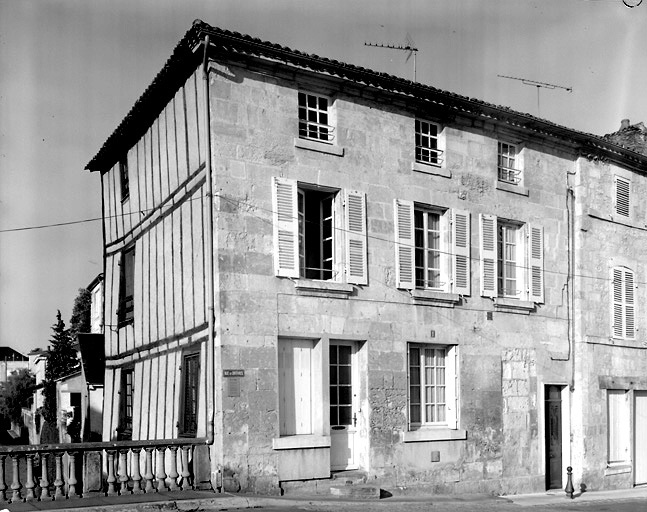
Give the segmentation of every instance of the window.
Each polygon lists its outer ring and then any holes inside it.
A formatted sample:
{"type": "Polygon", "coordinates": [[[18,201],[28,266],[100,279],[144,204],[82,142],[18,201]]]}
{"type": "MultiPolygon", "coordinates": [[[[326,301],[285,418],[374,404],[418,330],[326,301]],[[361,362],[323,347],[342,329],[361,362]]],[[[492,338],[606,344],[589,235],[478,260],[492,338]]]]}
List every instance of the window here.
{"type": "Polygon", "coordinates": [[[480,231],[481,295],[488,297],[500,297],[540,303],[544,302],[543,236],[543,227],[499,219],[493,215],[480,214],[480,231]]]}
{"type": "Polygon", "coordinates": [[[625,267],[613,267],[611,276],[612,286],[611,292],[612,300],[612,321],[611,330],[614,338],[631,339],[635,339],[635,281],[633,271],[625,267]]]}
{"type": "Polygon", "coordinates": [[[498,142],[498,179],[503,182],[515,185],[520,185],[522,174],[517,147],[511,144],[500,142],[498,142]]]}
{"type": "Polygon", "coordinates": [[[456,346],[447,347],[419,344],[409,344],[408,351],[408,398],[409,422],[411,430],[425,425],[438,426],[444,426],[455,429],[457,424],[456,406],[457,402],[456,367],[456,346]]]}
{"type": "Polygon", "coordinates": [[[416,119],[415,122],[415,156],[416,162],[434,165],[442,165],[443,161],[443,155],[442,142],[440,138],[441,129],[439,125],[432,123],[416,119]]]}
{"type": "Polygon", "coordinates": [[[125,157],[118,162],[121,187],[121,200],[124,201],[129,198],[129,180],[127,159],[125,157]]]}
{"type": "Polygon", "coordinates": [[[313,386],[311,381],[313,374],[317,374],[313,365],[314,340],[287,339],[280,339],[278,345],[279,395],[279,406],[280,436],[313,434],[313,386]]]}
{"type": "Polygon", "coordinates": [[[367,284],[367,263],[366,200],[363,192],[347,191],[299,183],[293,180],[281,178],[273,178],[275,269],[276,275],[297,278],[338,281],[344,281],[355,284],[367,284]]]}
{"type": "Polygon", "coordinates": [[[608,432],[608,462],[610,465],[614,464],[625,463],[629,461],[629,435],[630,423],[629,392],[622,390],[608,389],[607,394],[608,432]]]}
{"type": "Polygon", "coordinates": [[[121,374],[120,399],[120,412],[119,425],[117,429],[118,440],[127,440],[132,439],[133,419],[134,376],[134,371],[131,367],[127,369],[122,369],[121,374]]]}
{"type": "Polygon", "coordinates": [[[334,136],[334,126],[331,125],[330,112],[330,100],[325,97],[307,93],[299,92],[298,97],[299,123],[299,138],[328,143],[332,143],[334,136]]]}
{"type": "Polygon", "coordinates": [[[133,322],[134,316],[134,273],[135,255],[134,246],[122,252],[120,263],[120,276],[119,299],[119,305],[117,313],[119,326],[125,325],[133,322]]]}
{"type": "Polygon", "coordinates": [[[180,435],[194,437],[197,433],[198,409],[198,401],[200,370],[200,353],[194,353],[183,356],[182,367],[182,384],[183,388],[180,427],[180,435]]]}
{"type": "Polygon", "coordinates": [[[468,211],[435,208],[399,199],[394,202],[396,251],[396,279],[398,288],[409,289],[424,289],[466,295],[470,295],[470,219],[468,211]]]}
{"type": "Polygon", "coordinates": [[[630,181],[624,178],[618,176],[614,176],[615,199],[615,203],[614,205],[616,214],[623,217],[628,218],[630,217],[630,181]]]}

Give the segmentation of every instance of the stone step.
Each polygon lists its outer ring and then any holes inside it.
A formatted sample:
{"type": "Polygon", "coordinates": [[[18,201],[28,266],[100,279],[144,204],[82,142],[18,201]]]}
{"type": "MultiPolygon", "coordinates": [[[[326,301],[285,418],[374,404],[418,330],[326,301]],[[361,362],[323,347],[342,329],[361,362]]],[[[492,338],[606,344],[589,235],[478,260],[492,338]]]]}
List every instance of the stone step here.
{"type": "Polygon", "coordinates": [[[351,485],[362,484],[366,483],[368,478],[368,474],[366,471],[356,470],[348,470],[346,471],[341,471],[333,472],[331,476],[332,480],[345,483],[351,485]]]}
{"type": "Polygon", "coordinates": [[[330,491],[331,495],[339,497],[345,497],[359,499],[380,499],[381,493],[379,487],[368,485],[360,485],[348,484],[346,485],[334,485],[330,487],[330,491]]]}

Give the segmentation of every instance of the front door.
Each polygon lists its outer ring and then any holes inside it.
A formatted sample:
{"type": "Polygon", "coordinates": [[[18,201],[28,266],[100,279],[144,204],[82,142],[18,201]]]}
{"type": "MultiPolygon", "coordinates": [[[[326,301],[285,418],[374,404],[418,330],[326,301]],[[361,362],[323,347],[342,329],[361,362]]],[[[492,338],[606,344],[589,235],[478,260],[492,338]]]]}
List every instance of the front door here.
{"type": "Polygon", "coordinates": [[[546,456],[546,483],[547,489],[559,489],[562,485],[562,423],[561,386],[546,386],[545,401],[545,434],[546,456]]]}
{"type": "Polygon", "coordinates": [[[647,484],[647,437],[645,434],[647,431],[647,391],[634,391],[635,401],[635,426],[634,430],[635,446],[635,452],[634,456],[635,462],[635,485],[647,484]]]}
{"type": "Polygon", "coordinates": [[[329,357],[330,379],[330,415],[331,437],[331,470],[357,469],[356,452],[356,434],[358,407],[356,365],[356,345],[351,342],[335,342],[331,341],[329,357]]]}

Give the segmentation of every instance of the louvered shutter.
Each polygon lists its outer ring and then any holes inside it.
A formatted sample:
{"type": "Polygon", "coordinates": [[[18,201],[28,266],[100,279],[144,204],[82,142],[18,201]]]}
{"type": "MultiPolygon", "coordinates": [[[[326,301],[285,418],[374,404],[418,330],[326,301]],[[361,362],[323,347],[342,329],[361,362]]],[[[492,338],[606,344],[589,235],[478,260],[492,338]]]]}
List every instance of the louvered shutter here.
{"type": "Polygon", "coordinates": [[[470,261],[470,216],[469,212],[460,210],[453,210],[452,214],[453,218],[452,227],[452,262],[453,292],[462,295],[470,295],[471,288],[470,261]]]}
{"type": "Polygon", "coordinates": [[[364,285],[368,284],[367,269],[367,241],[366,218],[366,201],[365,194],[357,191],[347,191],[345,205],[346,203],[346,279],[348,283],[364,285]]]}
{"type": "Polygon", "coordinates": [[[457,429],[458,411],[458,346],[449,346],[446,350],[446,381],[446,385],[445,389],[446,395],[446,418],[448,428],[453,429],[457,429]]]}
{"type": "Polygon", "coordinates": [[[272,177],[273,203],[274,258],[275,274],[279,276],[299,278],[299,250],[298,227],[297,186],[296,181],[277,177],[272,177]]]}
{"type": "Polygon", "coordinates": [[[625,313],[624,317],[625,323],[625,338],[635,338],[635,292],[634,275],[632,271],[625,269],[624,272],[624,283],[625,313]]]}
{"type": "Polygon", "coordinates": [[[623,273],[621,268],[614,268],[612,271],[612,332],[614,337],[621,338],[623,337],[623,319],[624,315],[623,306],[623,273]]]}
{"type": "Polygon", "coordinates": [[[528,280],[529,296],[531,301],[538,303],[544,303],[544,279],[543,256],[543,227],[534,225],[528,225],[528,259],[529,265],[528,280]]]}
{"type": "Polygon", "coordinates": [[[497,294],[497,245],[496,241],[497,217],[493,215],[479,214],[480,234],[480,258],[481,296],[494,298],[497,294]]]}
{"type": "Polygon", "coordinates": [[[617,214],[626,217],[630,217],[630,181],[618,176],[614,176],[615,188],[615,210],[617,214]]]}
{"type": "Polygon", "coordinates": [[[410,201],[396,199],[394,202],[395,220],[395,238],[396,242],[395,246],[396,256],[396,284],[398,288],[407,289],[415,289],[415,275],[414,270],[415,266],[414,233],[414,203],[410,201]]]}

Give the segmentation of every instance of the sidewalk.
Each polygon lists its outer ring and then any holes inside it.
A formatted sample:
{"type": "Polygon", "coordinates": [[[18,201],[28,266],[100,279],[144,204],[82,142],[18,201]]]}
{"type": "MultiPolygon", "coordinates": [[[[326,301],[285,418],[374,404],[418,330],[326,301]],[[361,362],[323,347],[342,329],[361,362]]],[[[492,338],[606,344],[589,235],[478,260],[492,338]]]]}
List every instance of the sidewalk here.
{"type": "Polygon", "coordinates": [[[494,496],[480,494],[458,495],[435,495],[395,496],[379,500],[353,500],[324,495],[279,497],[223,493],[219,494],[208,491],[194,491],[178,493],[169,492],[148,494],[106,497],[100,496],[68,500],[20,503],[4,505],[10,512],[22,512],[42,510],[57,510],[61,512],[79,512],[83,509],[91,508],[93,512],[145,512],[167,510],[191,511],[202,510],[237,510],[255,508],[264,509],[305,508],[321,510],[357,509],[362,510],[391,510],[398,505],[432,504],[445,506],[453,509],[467,506],[471,509],[494,510],[505,507],[509,510],[525,507],[556,505],[565,505],[586,502],[616,502],[620,500],[645,499],[647,511],[647,486],[638,488],[609,491],[592,491],[577,495],[572,501],[561,491],[522,495],[494,496]]]}

